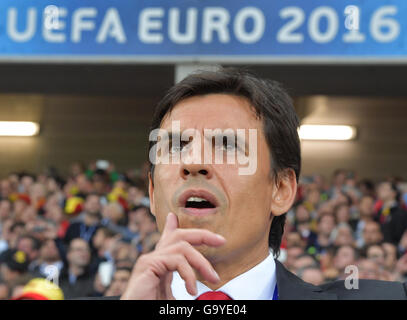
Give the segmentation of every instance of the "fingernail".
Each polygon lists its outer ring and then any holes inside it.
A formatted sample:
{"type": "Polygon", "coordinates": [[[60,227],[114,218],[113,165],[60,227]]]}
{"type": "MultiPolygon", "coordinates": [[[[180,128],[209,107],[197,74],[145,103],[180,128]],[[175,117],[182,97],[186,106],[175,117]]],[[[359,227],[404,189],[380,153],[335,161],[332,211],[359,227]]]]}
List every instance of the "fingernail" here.
{"type": "Polygon", "coordinates": [[[216,277],[219,282],[220,278],[217,272],[213,269],[213,272],[212,272],[215,277],[216,277]]]}
{"type": "Polygon", "coordinates": [[[226,240],[224,237],[218,234],[216,235],[217,237],[218,238],[222,240],[226,240]]]}

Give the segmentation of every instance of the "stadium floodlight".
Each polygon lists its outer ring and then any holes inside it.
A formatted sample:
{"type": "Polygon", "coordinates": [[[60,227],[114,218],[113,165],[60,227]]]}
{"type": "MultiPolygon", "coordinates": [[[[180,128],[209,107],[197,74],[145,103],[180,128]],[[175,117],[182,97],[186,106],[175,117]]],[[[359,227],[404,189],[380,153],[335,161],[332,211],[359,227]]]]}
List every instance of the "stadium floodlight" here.
{"type": "Polygon", "coordinates": [[[0,121],[0,136],[34,136],[38,134],[39,132],[40,127],[38,123],[25,121],[0,121]]]}
{"type": "Polygon", "coordinates": [[[357,131],[355,127],[346,125],[301,125],[299,131],[299,135],[301,140],[333,140],[340,141],[351,140],[355,138],[357,131]]]}

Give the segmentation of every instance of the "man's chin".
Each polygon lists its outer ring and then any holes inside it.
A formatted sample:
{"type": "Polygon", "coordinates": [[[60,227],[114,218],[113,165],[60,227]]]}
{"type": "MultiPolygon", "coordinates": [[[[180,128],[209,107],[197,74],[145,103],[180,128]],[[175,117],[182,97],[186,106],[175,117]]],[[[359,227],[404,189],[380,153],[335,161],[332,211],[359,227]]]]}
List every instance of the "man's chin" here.
{"type": "Polygon", "coordinates": [[[177,214],[178,218],[179,227],[183,229],[193,228],[206,229],[213,232],[217,232],[214,229],[214,216],[202,217],[198,217],[189,215],[182,213],[178,215],[177,214]]]}
{"type": "Polygon", "coordinates": [[[218,261],[220,259],[221,255],[220,250],[222,249],[218,248],[210,247],[206,245],[202,245],[198,246],[194,246],[198,252],[199,251],[209,262],[214,263],[218,261]]]}

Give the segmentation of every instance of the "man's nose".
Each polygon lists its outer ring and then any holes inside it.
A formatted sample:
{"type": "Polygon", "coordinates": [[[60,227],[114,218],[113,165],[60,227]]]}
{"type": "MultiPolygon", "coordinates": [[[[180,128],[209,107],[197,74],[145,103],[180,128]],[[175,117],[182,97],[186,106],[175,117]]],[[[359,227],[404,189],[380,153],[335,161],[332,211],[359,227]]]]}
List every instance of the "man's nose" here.
{"type": "Polygon", "coordinates": [[[197,177],[201,176],[203,178],[210,179],[212,176],[212,169],[209,165],[201,164],[197,164],[191,163],[193,164],[188,164],[182,163],[180,170],[180,174],[183,179],[187,179],[189,177],[197,177]]]}
{"type": "Polygon", "coordinates": [[[206,164],[203,160],[205,157],[205,152],[209,152],[205,148],[205,146],[202,139],[197,139],[197,137],[194,137],[189,146],[189,147],[181,157],[180,175],[183,179],[187,179],[189,177],[198,177],[210,179],[213,174],[213,169],[210,164],[206,164]]]}

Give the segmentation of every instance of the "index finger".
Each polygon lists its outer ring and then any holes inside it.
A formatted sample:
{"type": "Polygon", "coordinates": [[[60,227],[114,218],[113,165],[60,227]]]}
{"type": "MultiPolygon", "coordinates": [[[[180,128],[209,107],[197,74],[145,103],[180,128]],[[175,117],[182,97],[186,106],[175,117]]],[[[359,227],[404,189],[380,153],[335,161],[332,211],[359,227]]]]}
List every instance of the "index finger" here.
{"type": "Polygon", "coordinates": [[[166,218],[166,222],[164,227],[163,232],[161,237],[164,238],[169,234],[178,228],[178,219],[176,215],[174,213],[170,212],[169,213],[166,218]]]}
{"type": "Polygon", "coordinates": [[[224,237],[220,235],[205,229],[198,229],[194,228],[186,229],[181,229],[177,228],[172,234],[168,236],[168,241],[171,243],[175,243],[181,241],[185,241],[193,245],[206,245],[216,247],[223,245],[227,241],[224,237]]]}
{"type": "Polygon", "coordinates": [[[167,216],[166,224],[165,224],[161,238],[161,243],[164,241],[167,245],[175,243],[181,241],[185,241],[193,245],[206,245],[216,247],[223,245],[226,241],[224,237],[211,231],[204,229],[191,228],[187,229],[182,229],[178,228],[178,218],[174,213],[170,212],[167,216]]]}

